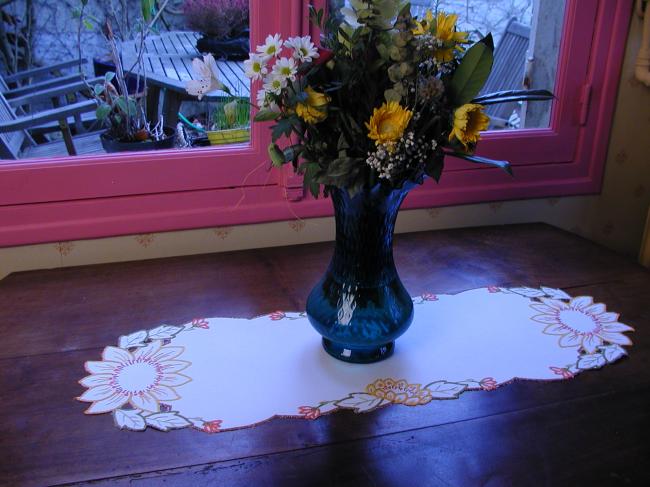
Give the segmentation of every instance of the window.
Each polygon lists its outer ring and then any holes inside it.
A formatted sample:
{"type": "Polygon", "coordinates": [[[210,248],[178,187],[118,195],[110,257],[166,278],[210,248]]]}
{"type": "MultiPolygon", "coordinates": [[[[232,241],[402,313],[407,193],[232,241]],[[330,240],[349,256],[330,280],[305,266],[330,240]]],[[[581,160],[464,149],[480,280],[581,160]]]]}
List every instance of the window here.
{"type": "MultiPolygon", "coordinates": [[[[171,150],[126,154],[0,161],[0,245],[9,245],[287,219],[331,215],[329,200],[314,200],[302,194],[301,180],[288,172],[268,171],[266,149],[269,139],[268,129],[260,124],[254,124],[249,144],[177,151],[171,150]]],[[[499,171],[456,160],[448,160],[440,185],[430,181],[410,194],[404,207],[411,208],[505,199],[591,193],[599,191],[632,0],[618,2],[583,0],[536,2],[521,14],[521,23],[529,22],[533,62],[527,67],[533,85],[553,78],[556,98],[549,111],[534,115],[532,107],[519,107],[520,128],[514,131],[514,123],[486,133],[479,153],[513,162],[516,179],[511,179],[499,171]],[[536,11],[536,6],[555,4],[549,18],[536,11]],[[547,38],[533,33],[538,32],[560,32],[547,38]],[[548,25],[561,26],[553,31],[548,25]],[[557,63],[551,60],[557,51],[557,63]]],[[[268,33],[280,32],[285,36],[313,32],[307,21],[307,5],[324,6],[327,0],[250,0],[250,32],[252,45],[260,44],[268,33]]],[[[479,0],[447,0],[460,5],[466,22],[476,22],[472,9],[479,0]]],[[[502,20],[492,28],[506,33],[509,20],[502,20]]]]}
{"type": "Polygon", "coordinates": [[[11,0],[2,9],[7,19],[0,50],[5,67],[0,85],[0,104],[3,108],[4,130],[0,131],[0,155],[10,159],[37,159],[174,148],[189,149],[213,145],[241,144],[250,142],[250,82],[245,75],[244,62],[249,52],[249,0],[166,0],[162,2],[143,0],[97,2],[80,0],[62,5],[53,5],[43,0],[28,2],[11,0]],[[40,59],[44,65],[34,69],[29,64],[31,59],[40,59]],[[18,39],[21,49],[6,48],[18,39]],[[65,17],[65,22],[55,22],[54,15],[65,17]]]}

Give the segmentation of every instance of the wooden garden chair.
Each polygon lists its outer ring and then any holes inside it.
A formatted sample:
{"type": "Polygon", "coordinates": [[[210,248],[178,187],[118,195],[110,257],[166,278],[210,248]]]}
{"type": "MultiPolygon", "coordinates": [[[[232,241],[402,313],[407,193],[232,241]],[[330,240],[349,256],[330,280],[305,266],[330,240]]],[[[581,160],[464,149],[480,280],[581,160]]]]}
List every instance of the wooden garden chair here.
{"type": "MultiPolygon", "coordinates": [[[[81,81],[83,75],[79,72],[68,74],[61,74],[61,70],[79,67],[79,60],[71,60],[19,72],[8,76],[0,76],[0,92],[8,101],[49,90],[81,81]]],[[[97,119],[93,112],[75,117],[75,124],[70,128],[75,133],[83,133],[97,125],[97,119]]],[[[58,130],[58,124],[54,121],[31,129],[32,134],[37,133],[46,133],[58,130]]],[[[20,107],[15,111],[19,116],[31,112],[31,108],[20,107]]],[[[88,60],[82,59],[80,64],[86,64],[88,60]]]]}
{"type": "MultiPolygon", "coordinates": [[[[66,105],[58,106],[35,113],[17,114],[16,109],[27,106],[39,101],[56,100],[64,96],[76,94],[86,89],[86,83],[78,82],[12,98],[8,100],[0,93],[0,158],[7,159],[16,159],[40,157],[53,157],[65,155],[77,155],[99,153],[103,152],[98,131],[75,136],[72,135],[68,121],[69,117],[76,117],[96,110],[97,104],[93,98],[66,105]],[[29,130],[52,122],[56,123],[63,136],[63,140],[48,142],[41,144],[36,143],[29,130]]],[[[89,80],[90,85],[104,78],[89,80]]]]}
{"type": "MultiPolygon", "coordinates": [[[[81,73],[61,74],[61,70],[71,68],[78,68],[80,64],[79,60],[69,60],[63,62],[22,71],[10,75],[0,76],[0,92],[8,99],[21,96],[55,87],[72,83],[81,79],[81,73]],[[34,83],[34,79],[39,80],[34,83]]],[[[82,59],[81,64],[86,64],[88,60],[82,59]]]]}
{"type": "MultiPolygon", "coordinates": [[[[505,90],[524,89],[524,80],[527,52],[529,45],[530,27],[518,22],[513,18],[509,22],[495,50],[493,69],[481,93],[482,94],[496,92],[505,90]]],[[[518,107],[518,102],[488,105],[485,112],[491,117],[491,128],[505,128],[511,114],[518,107]]]]}

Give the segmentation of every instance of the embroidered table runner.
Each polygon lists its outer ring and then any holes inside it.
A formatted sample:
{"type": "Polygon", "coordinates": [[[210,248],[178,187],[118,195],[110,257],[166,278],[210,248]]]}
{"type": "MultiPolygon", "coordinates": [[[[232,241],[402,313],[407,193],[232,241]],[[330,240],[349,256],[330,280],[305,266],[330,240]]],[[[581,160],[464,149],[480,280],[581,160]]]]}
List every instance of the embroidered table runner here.
{"type": "Polygon", "coordinates": [[[252,319],[215,318],[197,319],[182,326],[164,325],[119,337],[117,346],[106,346],[100,360],[84,363],[89,375],[79,381],[87,390],[77,399],[89,403],[86,414],[112,413],[117,428],[138,431],[151,427],[165,431],[189,426],[209,433],[250,426],[281,415],[312,419],[344,408],[363,413],[390,404],[421,406],[439,399],[453,399],[468,391],[494,389],[514,379],[555,380],[567,379],[587,369],[597,369],[624,356],[631,341],[622,333],[634,330],[618,321],[619,316],[588,296],[572,297],[561,290],[549,288],[507,288],[487,287],[450,295],[425,294],[414,299],[415,319],[406,333],[397,340],[395,354],[383,362],[365,365],[345,363],[332,358],[322,349],[320,336],[312,329],[305,314],[279,311],[252,319]]]}

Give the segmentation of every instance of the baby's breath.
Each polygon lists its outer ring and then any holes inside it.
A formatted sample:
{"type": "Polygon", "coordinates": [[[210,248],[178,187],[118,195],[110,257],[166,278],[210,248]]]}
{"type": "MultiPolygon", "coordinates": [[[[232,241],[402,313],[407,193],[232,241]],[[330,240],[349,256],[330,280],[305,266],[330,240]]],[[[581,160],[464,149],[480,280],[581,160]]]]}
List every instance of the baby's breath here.
{"type": "Polygon", "coordinates": [[[437,146],[436,140],[427,140],[423,137],[416,139],[413,132],[409,131],[396,142],[390,143],[378,144],[374,152],[369,152],[365,162],[377,172],[379,178],[393,181],[400,174],[415,167],[424,165],[437,146]]]}

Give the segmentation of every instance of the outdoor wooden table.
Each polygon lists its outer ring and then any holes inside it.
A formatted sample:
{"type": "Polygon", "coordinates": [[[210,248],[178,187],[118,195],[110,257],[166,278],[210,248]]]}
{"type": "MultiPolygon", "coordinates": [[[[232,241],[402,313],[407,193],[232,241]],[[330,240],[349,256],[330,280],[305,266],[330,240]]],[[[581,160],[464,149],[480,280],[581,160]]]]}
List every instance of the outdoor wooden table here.
{"type": "MultiPolygon", "coordinates": [[[[98,360],[102,349],[124,334],[162,324],[179,325],[199,316],[255,317],[273,310],[303,310],[308,292],[324,272],[333,251],[333,242],[112,264],[15,273],[0,281],[0,485],[39,486],[78,482],[91,486],[226,486],[230,487],[423,486],[569,486],[650,485],[650,362],[650,272],[629,259],[572,234],[540,223],[396,235],[395,257],[403,282],[410,293],[453,293],[484,286],[546,285],[567,290],[572,296],[589,295],[621,314],[621,321],[634,327],[629,357],[597,371],[587,371],[568,381],[518,381],[495,390],[463,393],[459,399],[435,401],[416,408],[393,406],[362,414],[344,410],[314,420],[277,418],[254,427],[209,435],[195,430],[127,432],[116,429],[111,415],[83,416],[88,405],[74,400],[85,389],[76,382],[86,374],[82,365],[88,360],[98,360]]],[[[252,388],[251,400],[264,401],[252,388]]],[[[264,380],[264,363],[259,364],[260,380],[264,380]]],[[[215,370],[215,374],[238,372],[215,370]]]]}
{"type": "MultiPolygon", "coordinates": [[[[188,80],[198,78],[192,67],[192,59],[203,57],[196,48],[196,42],[200,34],[196,32],[186,31],[174,31],[147,37],[144,46],[144,73],[139,73],[135,65],[140,47],[139,41],[122,42],[121,49],[122,60],[126,71],[134,76],[146,74],[148,117],[153,120],[162,112],[166,124],[176,124],[177,114],[183,101],[197,99],[186,93],[185,85],[188,80]],[[161,105],[160,100],[161,93],[163,99],[161,105]]],[[[217,60],[217,67],[220,74],[220,79],[235,95],[250,98],[250,83],[245,75],[242,61],[233,61],[217,60]]],[[[216,90],[207,94],[203,99],[209,101],[215,101],[227,95],[224,91],[216,90]]]]}

